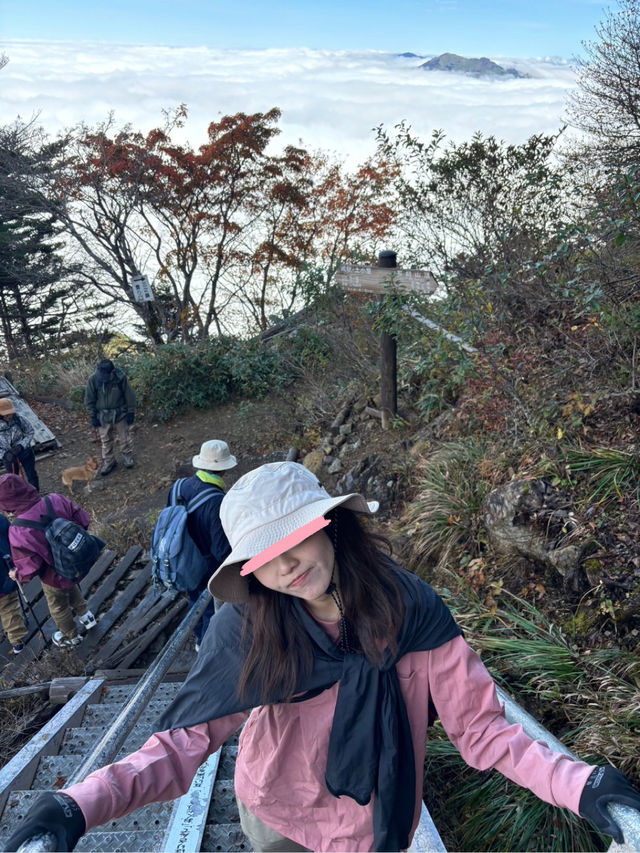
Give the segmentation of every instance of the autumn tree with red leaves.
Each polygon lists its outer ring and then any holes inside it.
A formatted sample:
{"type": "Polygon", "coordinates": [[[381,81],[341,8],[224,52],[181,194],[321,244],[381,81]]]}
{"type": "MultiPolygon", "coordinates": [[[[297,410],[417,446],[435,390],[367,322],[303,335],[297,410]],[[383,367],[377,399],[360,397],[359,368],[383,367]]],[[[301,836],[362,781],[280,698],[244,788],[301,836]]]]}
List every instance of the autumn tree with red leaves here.
{"type": "Polygon", "coordinates": [[[393,213],[384,199],[389,170],[382,164],[366,164],[353,175],[346,175],[342,167],[300,148],[288,147],[278,154],[267,150],[278,133],[279,109],[251,115],[239,113],[209,124],[207,141],[196,150],[173,142],[174,131],[182,125],[187,112],[183,106],[163,126],[144,135],[128,127],[114,133],[108,124],[91,131],[83,128],[76,138],[59,173],[55,192],[64,202],[66,228],[89,260],[83,267],[85,280],[111,301],[129,305],[143,322],[146,335],[157,344],[178,339],[190,343],[211,335],[266,328],[272,318],[299,306],[310,293],[308,282],[311,270],[326,289],[339,263],[357,250],[370,249],[388,231],[393,213]],[[141,273],[148,275],[155,297],[153,302],[135,303],[131,286],[132,276],[141,273]]]}

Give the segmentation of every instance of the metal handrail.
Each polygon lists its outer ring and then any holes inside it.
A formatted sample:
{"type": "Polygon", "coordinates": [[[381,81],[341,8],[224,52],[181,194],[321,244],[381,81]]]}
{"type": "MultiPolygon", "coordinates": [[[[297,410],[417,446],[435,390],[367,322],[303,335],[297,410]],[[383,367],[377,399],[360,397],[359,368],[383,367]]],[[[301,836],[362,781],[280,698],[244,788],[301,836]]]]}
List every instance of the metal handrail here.
{"type": "Polygon", "coordinates": [[[191,630],[197,623],[211,601],[211,596],[206,587],[171,637],[158,657],[149,668],[112,724],[68,781],[67,786],[80,782],[92,772],[111,762],[128,736],[186,640],[191,630]]]}

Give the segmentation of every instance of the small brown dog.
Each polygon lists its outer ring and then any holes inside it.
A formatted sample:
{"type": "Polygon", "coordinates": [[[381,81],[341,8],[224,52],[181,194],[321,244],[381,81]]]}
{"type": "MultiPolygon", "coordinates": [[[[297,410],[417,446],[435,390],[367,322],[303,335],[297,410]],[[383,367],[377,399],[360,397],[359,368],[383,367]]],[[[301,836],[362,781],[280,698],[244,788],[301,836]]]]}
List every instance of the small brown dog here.
{"type": "Polygon", "coordinates": [[[85,481],[87,491],[91,491],[91,483],[95,477],[98,469],[99,461],[96,456],[91,456],[83,466],[74,467],[70,467],[64,470],[61,476],[63,484],[68,488],[71,494],[73,494],[73,480],[85,481]]]}

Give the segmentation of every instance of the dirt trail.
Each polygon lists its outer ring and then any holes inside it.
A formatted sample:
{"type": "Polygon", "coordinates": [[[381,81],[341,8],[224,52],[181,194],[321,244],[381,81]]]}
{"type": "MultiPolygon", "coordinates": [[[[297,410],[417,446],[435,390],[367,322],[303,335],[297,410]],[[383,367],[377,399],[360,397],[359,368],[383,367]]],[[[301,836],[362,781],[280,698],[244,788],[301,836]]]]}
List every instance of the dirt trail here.
{"type": "MultiPolygon", "coordinates": [[[[117,449],[118,467],[106,477],[96,476],[90,493],[85,491],[83,484],[75,482],[73,499],[92,515],[97,522],[123,521],[143,515],[147,510],[163,506],[169,489],[176,477],[192,475],[191,460],[203,441],[213,438],[225,439],[239,462],[238,466],[224,476],[229,486],[244,472],[266,460],[265,456],[276,451],[287,453],[292,433],[285,400],[279,403],[277,412],[272,399],[251,405],[250,415],[239,415],[238,405],[230,404],[206,410],[188,409],[167,423],[148,421],[142,413],[133,426],[135,469],[125,469],[117,449]]],[[[60,480],[62,470],[69,466],[82,464],[92,454],[100,455],[100,444],[84,413],[71,411],[52,403],[28,402],[56,436],[61,446],[54,452],[36,462],[43,493],[52,492],[69,493],[60,480]]]]}

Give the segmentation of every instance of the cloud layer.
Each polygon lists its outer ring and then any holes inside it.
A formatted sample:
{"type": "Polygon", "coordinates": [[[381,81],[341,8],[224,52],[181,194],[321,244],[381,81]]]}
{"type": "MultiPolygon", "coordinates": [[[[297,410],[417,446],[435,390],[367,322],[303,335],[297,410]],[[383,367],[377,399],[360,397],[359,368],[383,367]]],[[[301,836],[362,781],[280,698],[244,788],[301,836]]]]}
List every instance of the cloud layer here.
{"type": "Polygon", "coordinates": [[[229,113],[265,111],[277,105],[282,111],[280,143],[297,143],[301,140],[308,148],[330,150],[355,165],[375,149],[372,128],[405,120],[424,138],[435,128],[443,129],[448,138],[461,142],[479,130],[517,144],[535,133],[553,133],[562,125],[567,94],[576,81],[569,64],[554,58],[525,59],[490,57],[504,66],[514,66],[531,77],[524,79],[478,79],[441,72],[427,72],[417,68],[424,59],[402,58],[389,53],[311,50],[303,48],[249,51],[178,47],[115,45],[111,44],[13,41],[2,46],[11,61],[0,73],[0,107],[3,124],[39,113],[39,121],[51,134],[80,121],[90,125],[105,119],[112,110],[118,123],[130,122],[136,129],[145,130],[162,123],[162,111],[184,103],[189,107],[189,120],[184,132],[194,146],[204,141],[207,123],[229,113]]]}

